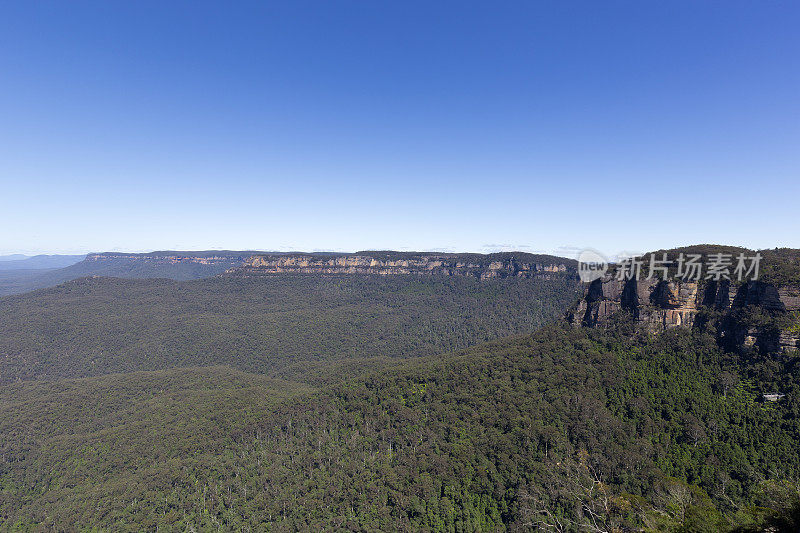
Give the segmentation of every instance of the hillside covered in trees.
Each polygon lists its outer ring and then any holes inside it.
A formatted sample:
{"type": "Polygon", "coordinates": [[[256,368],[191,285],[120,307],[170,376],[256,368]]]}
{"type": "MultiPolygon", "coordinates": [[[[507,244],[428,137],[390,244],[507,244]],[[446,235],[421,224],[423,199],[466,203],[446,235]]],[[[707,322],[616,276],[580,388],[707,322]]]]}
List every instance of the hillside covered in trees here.
{"type": "Polygon", "coordinates": [[[579,282],[567,272],[549,279],[515,279],[481,280],[467,277],[346,275],[326,276],[296,274],[256,278],[220,277],[189,281],[83,278],[52,288],[0,299],[0,382],[32,379],[91,376],[115,372],[170,369],[174,367],[225,364],[251,372],[312,381],[318,368],[330,374],[332,365],[344,372],[356,371],[363,366],[381,366],[394,359],[423,356],[461,349],[495,338],[532,331],[560,316],[578,295],[579,282]]]}
{"type": "Polygon", "coordinates": [[[0,515],[3,529],[24,529],[37,523],[53,529],[80,529],[89,525],[113,529],[294,531],[298,530],[521,531],[540,528],[564,531],[596,530],[707,531],[760,528],[798,518],[800,414],[798,360],[745,360],[720,351],[713,338],[681,330],[650,338],[555,326],[530,335],[492,342],[463,352],[412,360],[395,368],[316,387],[262,377],[223,366],[115,374],[87,379],[25,382],[3,386],[0,515]],[[762,391],[782,390],[787,396],[779,402],[763,402],[762,391]]]}

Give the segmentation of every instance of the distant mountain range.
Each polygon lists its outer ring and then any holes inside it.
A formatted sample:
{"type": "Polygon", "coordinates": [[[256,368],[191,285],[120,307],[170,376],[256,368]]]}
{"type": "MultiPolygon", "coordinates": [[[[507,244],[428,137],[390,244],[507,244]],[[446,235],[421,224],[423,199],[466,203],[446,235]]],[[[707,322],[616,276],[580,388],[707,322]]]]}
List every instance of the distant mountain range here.
{"type": "Polygon", "coordinates": [[[50,269],[63,268],[82,261],[87,255],[45,255],[27,256],[19,254],[0,256],[0,270],[21,270],[50,269]]]}
{"type": "MultiPolygon", "coordinates": [[[[25,292],[33,289],[51,286],[61,281],[51,282],[48,276],[53,273],[69,267],[83,260],[86,255],[46,255],[28,256],[20,254],[0,256],[0,296],[25,292]]],[[[60,279],[56,275],[55,280],[60,279]]]]}
{"type": "Polygon", "coordinates": [[[285,273],[328,274],[433,274],[474,276],[479,278],[496,277],[547,277],[556,272],[576,271],[577,264],[574,260],[545,255],[535,255],[519,252],[507,252],[491,254],[461,254],[418,252],[367,251],[350,254],[326,252],[316,253],[240,251],[156,251],[147,253],[125,253],[113,252],[95,253],[84,256],[39,256],[26,259],[0,262],[0,296],[23,293],[32,290],[55,286],[74,279],[95,276],[142,279],[147,278],[163,278],[181,281],[211,277],[230,270],[232,274],[246,276],[285,273]],[[1,265],[20,265],[14,269],[1,265]]]}
{"type": "Polygon", "coordinates": [[[85,256],[42,256],[19,260],[0,262],[0,296],[23,293],[32,290],[54,286],[67,281],[84,277],[97,276],[128,278],[164,278],[178,280],[198,279],[213,276],[235,266],[243,264],[250,256],[261,252],[243,251],[158,251],[140,254],[110,252],[89,254],[85,256]],[[13,269],[2,266],[10,264],[21,265],[13,269]],[[51,258],[49,261],[40,258],[51,258]]]}

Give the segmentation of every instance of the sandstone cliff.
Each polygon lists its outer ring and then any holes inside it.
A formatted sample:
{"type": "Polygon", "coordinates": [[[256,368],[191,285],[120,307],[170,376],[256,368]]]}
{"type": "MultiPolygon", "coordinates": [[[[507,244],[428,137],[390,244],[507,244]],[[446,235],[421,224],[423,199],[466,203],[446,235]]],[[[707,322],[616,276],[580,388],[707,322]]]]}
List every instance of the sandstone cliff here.
{"type": "Polygon", "coordinates": [[[230,269],[228,275],[251,276],[287,273],[320,274],[429,275],[468,276],[484,279],[516,277],[547,279],[555,276],[576,275],[576,261],[551,256],[520,253],[470,254],[383,252],[359,252],[354,254],[289,254],[285,255],[265,254],[252,256],[241,266],[230,269]]]}
{"type": "MultiPolygon", "coordinates": [[[[704,280],[697,281],[646,279],[617,280],[614,270],[586,285],[583,297],[566,317],[576,326],[591,327],[607,327],[620,318],[631,319],[642,329],[654,333],[677,327],[713,328],[721,345],[731,350],[751,349],[763,353],[779,353],[800,349],[800,279],[785,276],[740,282],[704,280]]],[[[784,271],[770,264],[771,269],[784,271]]]]}

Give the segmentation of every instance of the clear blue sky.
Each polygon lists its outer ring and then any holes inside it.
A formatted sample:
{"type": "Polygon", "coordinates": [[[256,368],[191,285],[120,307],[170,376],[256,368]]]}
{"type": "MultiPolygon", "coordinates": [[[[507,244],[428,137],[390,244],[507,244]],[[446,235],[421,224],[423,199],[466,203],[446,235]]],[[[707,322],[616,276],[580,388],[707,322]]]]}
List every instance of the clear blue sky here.
{"type": "Polygon", "coordinates": [[[611,253],[703,242],[726,243],[753,247],[800,246],[800,3],[787,1],[545,2],[286,1],[282,2],[22,2],[0,3],[0,253],[175,249],[442,249],[480,251],[508,248],[554,252],[589,246],[611,253]]]}

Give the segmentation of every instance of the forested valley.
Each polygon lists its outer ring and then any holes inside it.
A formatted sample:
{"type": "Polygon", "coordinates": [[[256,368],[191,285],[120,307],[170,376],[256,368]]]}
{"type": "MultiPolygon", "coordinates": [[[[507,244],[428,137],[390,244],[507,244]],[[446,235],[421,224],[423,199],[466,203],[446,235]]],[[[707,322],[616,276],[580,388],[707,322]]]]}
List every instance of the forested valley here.
{"type": "Polygon", "coordinates": [[[252,279],[215,278],[184,282],[98,278],[78,280],[54,288],[1,299],[0,529],[11,531],[530,531],[794,531],[800,523],[800,369],[796,353],[779,357],[724,352],[712,331],[680,329],[649,336],[623,320],[605,330],[574,328],[559,318],[578,295],[577,281],[567,276],[553,280],[291,275],[252,279]],[[763,394],[778,391],[786,396],[765,402],[763,394]]]}
{"type": "Polygon", "coordinates": [[[437,276],[319,275],[294,274],[248,278],[222,276],[190,281],[96,277],[78,279],[55,287],[0,299],[0,382],[48,378],[80,377],[141,370],[162,370],[176,367],[224,364],[249,372],[308,381],[336,374],[332,366],[346,373],[380,367],[395,360],[457,350],[500,337],[529,332],[560,317],[581,291],[576,275],[567,273],[547,279],[487,279],[437,276]]]}

